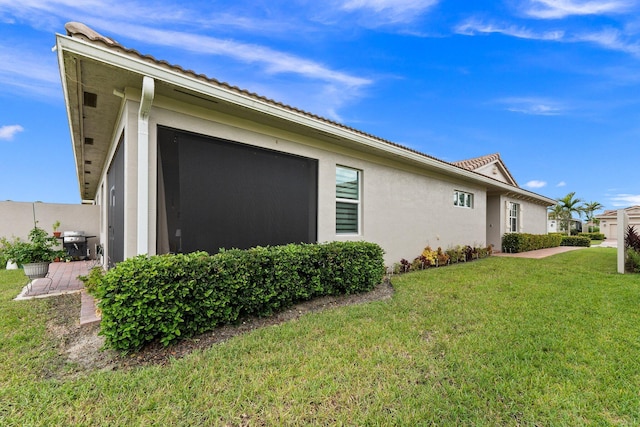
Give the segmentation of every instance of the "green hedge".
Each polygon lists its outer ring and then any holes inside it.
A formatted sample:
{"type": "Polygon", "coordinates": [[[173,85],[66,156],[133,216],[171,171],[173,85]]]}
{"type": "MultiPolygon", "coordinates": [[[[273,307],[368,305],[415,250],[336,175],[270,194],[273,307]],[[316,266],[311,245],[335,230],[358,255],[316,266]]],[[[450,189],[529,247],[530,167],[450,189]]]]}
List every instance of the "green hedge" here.
{"type": "Polygon", "coordinates": [[[561,246],[576,246],[591,247],[591,239],[586,236],[564,236],[562,239],[561,246]]]}
{"type": "Polygon", "coordinates": [[[580,233],[579,236],[587,237],[591,240],[605,240],[605,236],[603,233],[595,232],[591,232],[589,233],[580,233]]]}
{"type": "Polygon", "coordinates": [[[523,233],[506,233],[502,239],[502,251],[508,253],[517,253],[540,249],[560,246],[563,237],[555,233],[551,234],[538,235],[523,233]]]}
{"type": "Polygon", "coordinates": [[[250,315],[265,316],[298,302],[319,296],[357,293],[370,290],[382,280],[384,272],[383,251],[378,245],[365,242],[334,242],[325,244],[293,245],[224,251],[212,256],[204,252],[174,255],[140,256],[125,260],[99,278],[91,278],[97,282],[96,296],[100,299],[99,307],[102,311],[101,334],[105,336],[107,347],[125,351],[135,350],[152,341],[158,340],[165,346],[180,339],[210,330],[219,325],[237,321],[241,317],[250,315]]]}

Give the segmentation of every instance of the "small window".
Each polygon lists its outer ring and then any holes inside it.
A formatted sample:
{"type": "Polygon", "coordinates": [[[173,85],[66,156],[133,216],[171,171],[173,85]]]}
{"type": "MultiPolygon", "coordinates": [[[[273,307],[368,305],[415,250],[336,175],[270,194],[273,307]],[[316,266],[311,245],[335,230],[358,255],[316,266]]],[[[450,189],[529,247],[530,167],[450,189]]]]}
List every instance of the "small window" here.
{"type": "Polygon", "coordinates": [[[473,195],[474,194],[456,190],[454,193],[454,206],[469,208],[473,208],[473,195]]]}
{"type": "Polygon", "coordinates": [[[359,234],[360,230],[360,171],[353,169],[340,166],[336,166],[336,234],[359,234]]]}
{"type": "Polygon", "coordinates": [[[519,214],[520,210],[520,206],[516,203],[510,202],[509,205],[509,232],[515,233],[518,232],[519,214]]]}

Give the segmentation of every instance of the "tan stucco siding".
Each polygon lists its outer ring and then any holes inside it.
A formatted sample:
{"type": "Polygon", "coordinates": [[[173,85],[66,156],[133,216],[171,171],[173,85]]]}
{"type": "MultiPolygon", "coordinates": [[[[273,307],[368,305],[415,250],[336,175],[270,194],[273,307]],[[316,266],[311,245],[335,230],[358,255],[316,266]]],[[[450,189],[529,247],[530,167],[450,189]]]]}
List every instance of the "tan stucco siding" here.
{"type": "Polygon", "coordinates": [[[493,223],[497,217],[495,215],[495,209],[499,210],[499,236],[495,235],[495,231],[490,232],[491,238],[489,242],[497,249],[501,248],[501,240],[503,235],[510,231],[508,227],[509,223],[509,216],[508,207],[509,203],[516,203],[520,205],[520,214],[517,232],[535,234],[547,234],[547,211],[546,206],[515,198],[499,196],[499,204],[495,203],[496,197],[491,197],[492,207],[490,211],[493,216],[490,222],[493,223]]]}
{"type": "MultiPolygon", "coordinates": [[[[390,263],[418,256],[426,245],[445,248],[460,244],[485,245],[486,213],[486,194],[484,189],[461,181],[455,182],[448,178],[429,176],[427,172],[386,159],[336,146],[302,135],[295,134],[240,119],[192,108],[187,111],[183,110],[184,105],[165,100],[153,108],[149,140],[156,141],[156,127],[160,125],[290,153],[318,160],[318,241],[351,240],[365,240],[379,243],[386,251],[386,261],[390,263]],[[356,236],[337,235],[335,231],[335,172],[336,164],[362,170],[362,222],[361,233],[356,236]],[[456,207],[452,204],[454,189],[474,193],[474,205],[472,209],[456,207]]],[[[153,149],[151,162],[155,165],[156,153],[153,149]]],[[[155,226],[149,231],[155,241],[155,226]]],[[[155,178],[152,191],[155,195],[155,178]]]]}
{"type": "Polygon", "coordinates": [[[492,163],[491,164],[485,165],[475,170],[475,172],[479,173],[497,180],[506,183],[510,182],[507,176],[505,176],[498,166],[492,163]]]}
{"type": "MultiPolygon", "coordinates": [[[[499,248],[506,226],[505,202],[512,200],[522,205],[524,214],[521,231],[539,234],[546,232],[546,207],[532,203],[500,196],[490,197],[488,205],[486,190],[482,185],[438,174],[430,170],[319,140],[312,135],[296,133],[183,103],[158,96],[152,109],[149,130],[149,233],[149,252],[155,253],[156,230],[157,154],[157,126],[164,126],[315,159],[318,161],[318,200],[317,237],[320,242],[338,240],[366,240],[380,244],[386,252],[385,259],[389,265],[403,258],[412,259],[426,246],[447,248],[457,245],[484,245],[490,243],[499,248]],[[335,165],[351,167],[362,171],[361,232],[357,235],[337,235],[335,231],[335,165]],[[453,196],[455,190],[473,193],[474,208],[454,207],[453,196]]],[[[109,160],[113,157],[116,142],[123,132],[125,156],[125,258],[136,255],[137,205],[137,148],[138,104],[135,92],[129,100],[124,102],[121,119],[114,135],[109,160]]],[[[102,177],[102,202],[106,205],[106,168],[102,177]]],[[[107,233],[105,220],[101,228],[104,242],[107,233]]],[[[106,216],[106,206],[102,207],[102,213],[106,216]]]]}
{"type": "MultiPolygon", "coordinates": [[[[618,222],[617,218],[609,217],[601,218],[600,227],[600,232],[604,234],[606,239],[617,239],[618,222]]],[[[640,217],[629,217],[629,225],[635,227],[636,231],[640,231],[640,217]]]]}

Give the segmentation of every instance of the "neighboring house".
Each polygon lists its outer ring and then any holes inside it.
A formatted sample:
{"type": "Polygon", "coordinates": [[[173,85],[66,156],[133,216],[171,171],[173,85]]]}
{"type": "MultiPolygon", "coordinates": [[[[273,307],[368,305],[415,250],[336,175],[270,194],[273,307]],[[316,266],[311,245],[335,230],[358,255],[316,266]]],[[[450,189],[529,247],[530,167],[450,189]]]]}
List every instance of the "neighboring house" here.
{"type": "MultiPolygon", "coordinates": [[[[557,232],[566,234],[566,220],[547,219],[547,233],[553,233],[557,232]]],[[[571,230],[575,230],[579,233],[583,231],[583,224],[581,220],[574,218],[570,220],[570,226],[571,230]]]]}
{"type": "Polygon", "coordinates": [[[546,211],[556,201],[520,188],[497,154],[453,164],[345,126],[136,52],[77,23],[66,24],[67,35],[57,35],[57,50],[82,199],[100,205],[101,240],[111,263],[136,255],[202,250],[216,252],[221,248],[342,240],[367,240],[383,246],[387,264],[419,255],[426,245],[445,248],[460,244],[479,245],[492,244],[499,250],[504,232],[546,233],[546,211]]]}
{"type": "MultiPolygon", "coordinates": [[[[618,227],[617,210],[608,210],[594,217],[600,220],[600,231],[604,234],[607,239],[617,239],[618,227]]],[[[640,231],[640,205],[636,205],[624,209],[629,217],[629,226],[635,226],[636,230],[640,231]]]]}

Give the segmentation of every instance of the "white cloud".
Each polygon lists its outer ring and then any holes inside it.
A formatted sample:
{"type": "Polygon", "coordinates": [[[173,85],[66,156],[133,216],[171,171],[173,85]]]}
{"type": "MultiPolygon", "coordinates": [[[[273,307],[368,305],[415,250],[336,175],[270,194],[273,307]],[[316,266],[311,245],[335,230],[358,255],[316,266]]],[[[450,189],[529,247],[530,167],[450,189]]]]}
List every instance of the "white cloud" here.
{"type": "Polygon", "coordinates": [[[455,33],[468,36],[497,34],[524,39],[568,43],[591,43],[605,49],[624,52],[640,56],[640,43],[631,40],[629,34],[614,28],[607,28],[597,31],[570,34],[562,30],[546,31],[534,31],[526,27],[509,24],[500,24],[484,22],[475,18],[471,18],[458,25],[454,29],[455,33]]]}
{"type": "MultiPolygon", "coordinates": [[[[310,93],[320,87],[322,91],[331,91],[333,103],[325,102],[320,114],[328,114],[333,118],[339,118],[337,110],[346,103],[362,96],[361,89],[373,83],[371,78],[335,68],[316,60],[255,43],[245,43],[224,36],[241,37],[244,32],[265,34],[299,34],[310,30],[293,18],[288,24],[279,18],[266,19],[244,14],[235,14],[232,5],[222,13],[214,4],[196,7],[186,3],[158,7],[137,1],[128,2],[126,6],[103,0],[89,0],[81,2],[73,0],[25,0],[18,2],[7,0],[0,0],[0,19],[5,16],[47,32],[63,32],[63,26],[70,15],[107,36],[119,41],[125,39],[138,41],[145,45],[151,44],[191,51],[203,56],[217,56],[253,66],[247,73],[256,76],[246,87],[257,87],[265,74],[295,77],[307,86],[300,93],[310,93]],[[211,29],[215,30],[215,36],[205,35],[211,29]]],[[[15,49],[4,54],[5,49],[0,49],[0,83],[19,90],[44,91],[50,87],[59,97],[59,78],[55,61],[55,54],[50,54],[52,63],[42,66],[42,57],[39,62],[20,53],[15,49]]],[[[433,4],[437,0],[421,1],[409,0],[396,5],[390,2],[348,2],[349,7],[376,10],[380,9],[382,15],[399,16],[402,10],[415,12],[433,4]]]]}
{"type": "Polygon", "coordinates": [[[556,187],[564,187],[568,184],[564,181],[560,181],[557,185],[556,183],[556,187]]]}
{"type": "Polygon", "coordinates": [[[491,23],[486,23],[476,19],[470,19],[455,27],[454,31],[459,34],[471,36],[479,34],[488,34],[497,33],[518,38],[538,40],[549,40],[554,41],[563,40],[564,32],[560,31],[536,32],[523,27],[519,27],[514,25],[502,25],[491,23]]]}
{"type": "Polygon", "coordinates": [[[529,16],[541,19],[559,19],[574,15],[597,15],[622,13],[628,10],[632,3],[628,1],[612,0],[580,1],[570,0],[531,0],[531,6],[524,12],[529,16]]]}
{"type": "Polygon", "coordinates": [[[618,195],[611,197],[612,205],[616,207],[627,207],[633,205],[640,205],[640,194],[635,195],[631,194],[618,194],[618,195]]]}
{"type": "Polygon", "coordinates": [[[364,86],[373,82],[369,79],[331,69],[317,62],[259,45],[242,43],[189,33],[156,29],[137,25],[120,24],[118,31],[126,33],[128,37],[142,42],[185,49],[201,54],[226,56],[242,62],[262,64],[268,73],[286,73],[297,74],[307,78],[335,83],[351,88],[364,86]]]}
{"type": "Polygon", "coordinates": [[[546,116],[559,115],[563,113],[564,108],[554,101],[548,99],[535,97],[512,97],[496,100],[497,103],[505,105],[506,110],[519,113],[533,115],[541,115],[546,116]]]}
{"type": "Polygon", "coordinates": [[[571,37],[571,41],[593,43],[607,49],[620,51],[633,54],[634,55],[640,55],[640,43],[627,41],[624,34],[616,29],[610,28],[598,32],[586,33],[576,35],[571,37]]]}
{"type": "Polygon", "coordinates": [[[339,0],[339,8],[348,12],[363,11],[369,14],[378,24],[391,23],[412,22],[419,16],[423,14],[430,8],[437,4],[440,0],[339,0]]]}
{"type": "Polygon", "coordinates": [[[525,186],[531,188],[541,188],[546,186],[547,184],[547,182],[538,180],[531,180],[526,183],[525,186]]]}
{"type": "Polygon", "coordinates": [[[10,90],[21,95],[27,92],[50,98],[59,97],[60,78],[57,68],[56,57],[49,49],[35,50],[24,45],[14,45],[8,46],[6,41],[2,41],[0,45],[0,85],[6,91],[10,90]]]}
{"type": "Polygon", "coordinates": [[[7,125],[0,127],[0,140],[12,140],[14,136],[18,133],[23,131],[24,129],[22,126],[18,125],[7,125]]]}

